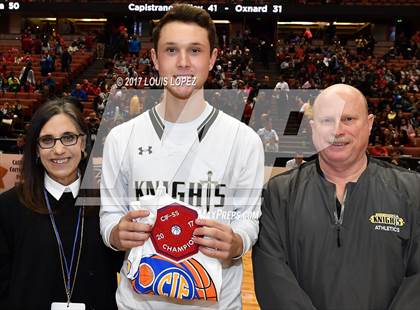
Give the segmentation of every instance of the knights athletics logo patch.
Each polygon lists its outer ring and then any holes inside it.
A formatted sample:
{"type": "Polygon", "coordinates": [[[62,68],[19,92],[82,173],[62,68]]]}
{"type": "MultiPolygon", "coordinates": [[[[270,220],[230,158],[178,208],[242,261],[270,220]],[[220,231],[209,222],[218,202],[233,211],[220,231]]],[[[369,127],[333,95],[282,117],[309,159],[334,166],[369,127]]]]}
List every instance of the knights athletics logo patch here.
{"type": "Polygon", "coordinates": [[[375,213],[374,215],[370,216],[369,221],[373,224],[375,224],[375,230],[390,231],[394,232],[399,233],[401,228],[404,226],[405,222],[403,218],[398,215],[394,214],[382,213],[375,213]]]}

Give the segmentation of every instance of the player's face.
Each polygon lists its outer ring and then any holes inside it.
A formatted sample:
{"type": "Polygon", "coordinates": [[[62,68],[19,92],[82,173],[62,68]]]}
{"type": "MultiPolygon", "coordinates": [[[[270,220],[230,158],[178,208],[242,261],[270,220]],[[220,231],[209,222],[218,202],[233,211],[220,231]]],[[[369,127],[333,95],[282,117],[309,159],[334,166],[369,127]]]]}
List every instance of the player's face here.
{"type": "Polygon", "coordinates": [[[354,164],[364,156],[368,143],[369,136],[373,121],[373,115],[368,115],[366,109],[365,104],[359,94],[339,94],[333,93],[321,97],[316,103],[314,107],[314,118],[312,122],[312,132],[314,144],[319,153],[321,158],[325,163],[336,166],[341,165],[345,166],[354,164]]]}
{"type": "Polygon", "coordinates": [[[193,23],[174,22],[170,22],[161,29],[157,52],[152,49],[152,59],[161,77],[165,77],[168,82],[167,89],[173,97],[183,100],[187,99],[192,95],[193,91],[202,88],[215,62],[217,55],[217,48],[210,52],[210,45],[207,30],[193,23]],[[173,84],[177,84],[182,80],[190,82],[179,86],[173,84]]]}

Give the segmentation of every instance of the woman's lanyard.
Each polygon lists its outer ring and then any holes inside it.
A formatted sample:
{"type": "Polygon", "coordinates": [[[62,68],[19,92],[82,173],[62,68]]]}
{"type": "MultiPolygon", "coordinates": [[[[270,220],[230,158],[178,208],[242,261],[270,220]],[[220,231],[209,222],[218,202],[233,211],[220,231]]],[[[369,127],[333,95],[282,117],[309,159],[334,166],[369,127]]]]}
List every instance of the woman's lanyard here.
{"type": "Polygon", "coordinates": [[[67,304],[70,304],[70,300],[72,295],[75,284],[81,254],[83,237],[84,223],[84,205],[79,210],[78,217],[74,239],[71,258],[69,266],[57,227],[52,210],[51,208],[46,190],[44,190],[44,194],[47,207],[49,212],[50,218],[58,245],[59,254],[61,266],[62,273],[67,299],[67,304]],[[74,262],[76,246],[79,233],[80,229],[80,239],[76,265],[73,280],[71,283],[71,276],[74,262]]]}

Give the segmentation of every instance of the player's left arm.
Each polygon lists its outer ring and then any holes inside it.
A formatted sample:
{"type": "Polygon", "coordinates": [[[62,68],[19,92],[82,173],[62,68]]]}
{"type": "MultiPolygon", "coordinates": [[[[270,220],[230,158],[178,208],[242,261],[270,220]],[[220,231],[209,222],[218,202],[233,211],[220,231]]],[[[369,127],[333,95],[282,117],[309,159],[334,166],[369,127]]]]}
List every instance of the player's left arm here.
{"type": "Polygon", "coordinates": [[[241,150],[237,152],[238,156],[234,161],[241,163],[241,167],[237,174],[238,178],[236,184],[236,188],[232,191],[234,208],[234,216],[229,224],[225,224],[213,219],[197,219],[196,224],[201,226],[194,231],[194,242],[198,244],[201,252],[206,255],[212,257],[217,258],[226,263],[230,263],[232,259],[242,257],[255,243],[257,239],[259,230],[259,217],[261,213],[261,191],[263,186],[264,174],[264,153],[262,143],[258,136],[254,133],[251,135],[244,135],[250,132],[246,132],[241,137],[241,150]]]}

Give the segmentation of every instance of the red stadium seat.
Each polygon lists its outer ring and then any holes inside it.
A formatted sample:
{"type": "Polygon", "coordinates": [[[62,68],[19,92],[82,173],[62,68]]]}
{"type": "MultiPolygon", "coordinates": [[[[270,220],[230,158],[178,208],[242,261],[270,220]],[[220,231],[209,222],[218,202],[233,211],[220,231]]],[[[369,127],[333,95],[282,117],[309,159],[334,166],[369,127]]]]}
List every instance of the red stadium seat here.
{"type": "Polygon", "coordinates": [[[4,94],[3,98],[7,98],[14,99],[16,98],[16,93],[12,92],[8,92],[4,93],[4,94]]]}
{"type": "Polygon", "coordinates": [[[420,147],[420,137],[413,137],[411,138],[410,139],[410,146],[420,147]]]}
{"type": "Polygon", "coordinates": [[[420,157],[420,147],[410,147],[406,146],[401,148],[404,155],[411,155],[415,157],[420,157]]]}

